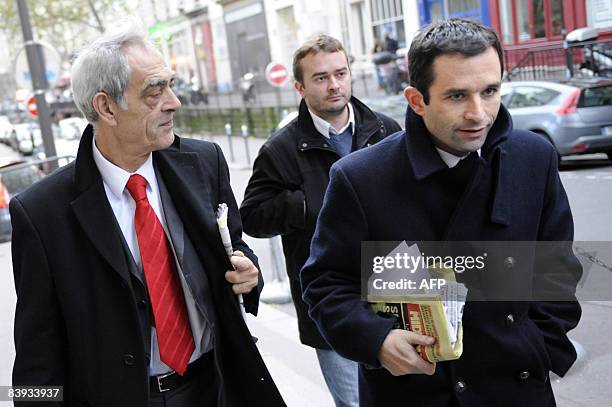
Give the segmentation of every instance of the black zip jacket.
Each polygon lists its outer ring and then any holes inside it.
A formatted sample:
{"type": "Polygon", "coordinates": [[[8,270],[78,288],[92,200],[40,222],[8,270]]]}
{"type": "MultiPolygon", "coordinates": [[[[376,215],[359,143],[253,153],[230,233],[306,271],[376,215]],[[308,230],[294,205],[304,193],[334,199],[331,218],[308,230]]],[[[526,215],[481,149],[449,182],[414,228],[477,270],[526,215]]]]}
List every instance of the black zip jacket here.
{"type": "MultiPolygon", "coordinates": [[[[281,234],[292,296],[296,308],[301,342],[314,348],[330,349],[307,313],[307,308],[302,299],[299,272],[309,255],[310,244],[329,178],[329,169],[340,157],[325,137],[317,131],[304,100],[301,101],[298,117],[273,135],[262,147],[254,163],[253,174],[248,183],[240,210],[244,232],[254,237],[265,238],[281,234]]],[[[383,114],[374,112],[353,96],[350,101],[354,110],[355,124],[352,146],[353,151],[369,146],[402,129],[396,122],[383,114]]]]}

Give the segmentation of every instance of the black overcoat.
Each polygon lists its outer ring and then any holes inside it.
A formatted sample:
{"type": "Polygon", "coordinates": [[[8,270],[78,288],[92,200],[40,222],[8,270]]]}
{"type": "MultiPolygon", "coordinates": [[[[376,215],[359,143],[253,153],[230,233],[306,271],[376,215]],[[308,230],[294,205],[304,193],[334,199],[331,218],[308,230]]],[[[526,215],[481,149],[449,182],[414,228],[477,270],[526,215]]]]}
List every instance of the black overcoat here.
{"type": "MultiPolygon", "coordinates": [[[[330,349],[308,314],[303,298],[298,273],[308,257],[310,244],[329,178],[330,166],[341,157],[316,129],[306,103],[302,100],[297,118],[273,135],[262,147],[254,163],[253,174],[248,183],[240,209],[245,233],[255,237],[264,238],[281,234],[292,297],[296,309],[300,339],[303,344],[319,349],[330,349]]],[[[351,97],[355,118],[355,126],[352,151],[367,147],[400,130],[399,124],[385,115],[371,110],[356,98],[351,97]]]]}
{"type": "MultiPolygon", "coordinates": [[[[133,287],[119,228],[106,196],[101,176],[93,160],[92,147],[93,131],[89,125],[83,135],[76,160],[52,174],[11,200],[10,206],[13,228],[12,256],[17,297],[15,328],[16,357],[13,372],[13,385],[63,385],[66,406],[148,407],[148,362],[138,315],[143,299],[133,287]]],[[[229,205],[229,222],[234,248],[242,251],[257,264],[257,258],[241,238],[241,223],[229,181],[229,171],[219,147],[213,143],[177,138],[169,148],[153,153],[153,158],[207,275],[194,275],[185,270],[185,277],[199,306],[204,309],[201,280],[208,277],[216,316],[214,350],[220,371],[225,404],[229,406],[265,405],[280,406],[284,404],[241,316],[236,299],[223,275],[231,267],[218,233],[214,211],[222,201],[229,205]]],[[[248,312],[257,313],[259,293],[263,285],[260,279],[260,287],[244,297],[248,312]]]]}
{"type": "MultiPolygon", "coordinates": [[[[526,242],[549,241],[572,242],[573,224],[569,203],[557,172],[557,157],[553,147],[533,133],[513,130],[510,115],[503,106],[475,165],[475,172],[441,235],[436,232],[436,221],[431,215],[445,196],[444,186],[438,184],[435,174],[447,168],[434,147],[421,118],[411,110],[407,112],[406,132],[398,133],[369,148],[345,157],[332,166],[329,185],[313,239],[310,256],[301,273],[302,286],[310,314],[333,349],[343,356],[360,362],[360,401],[363,406],[542,406],[555,405],[549,381],[549,370],[563,376],[575,360],[577,354],[565,333],[577,325],[581,312],[573,294],[581,273],[580,265],[566,243],[555,246],[556,263],[537,263],[532,255],[510,259],[503,244],[487,260],[488,267],[505,270],[503,278],[529,292],[536,287],[558,285],[569,289],[563,302],[534,301],[470,301],[469,295],[463,317],[463,354],[459,360],[438,363],[434,376],[418,375],[393,376],[379,365],[377,354],[393,323],[392,319],[372,313],[360,296],[360,245],[362,241],[469,241],[526,242]]],[[[488,268],[478,278],[493,285],[501,275],[488,273],[488,268]]]]}

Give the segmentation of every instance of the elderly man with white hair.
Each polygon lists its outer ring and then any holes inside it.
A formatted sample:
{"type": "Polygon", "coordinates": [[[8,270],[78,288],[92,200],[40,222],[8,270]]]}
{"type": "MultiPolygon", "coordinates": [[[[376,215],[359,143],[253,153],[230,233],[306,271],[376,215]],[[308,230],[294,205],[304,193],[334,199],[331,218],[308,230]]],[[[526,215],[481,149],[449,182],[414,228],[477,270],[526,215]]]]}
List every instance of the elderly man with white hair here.
{"type": "Polygon", "coordinates": [[[127,25],[119,32],[102,37],[82,49],[72,68],[72,83],[75,102],[90,124],[82,135],[76,160],[14,198],[10,204],[13,227],[13,262],[16,290],[14,386],[62,386],[64,399],[57,405],[117,407],[158,406],[280,406],[285,405],[269,374],[244,321],[235,294],[243,294],[245,311],[256,314],[262,282],[257,266],[257,258],[241,238],[242,226],[229,181],[228,167],[219,147],[213,143],[180,138],[173,133],[173,115],[182,106],[171,88],[176,77],[155,48],[134,24],[127,25]],[[235,251],[228,259],[215,222],[215,209],[224,202],[229,208],[228,226],[235,251]]]}

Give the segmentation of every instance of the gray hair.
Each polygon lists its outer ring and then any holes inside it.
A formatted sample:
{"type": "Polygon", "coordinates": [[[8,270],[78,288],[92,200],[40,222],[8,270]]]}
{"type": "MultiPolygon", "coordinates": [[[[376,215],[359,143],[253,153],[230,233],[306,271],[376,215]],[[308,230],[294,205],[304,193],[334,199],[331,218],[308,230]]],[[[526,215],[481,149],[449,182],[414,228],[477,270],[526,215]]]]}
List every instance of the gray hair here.
{"type": "Polygon", "coordinates": [[[73,98],[77,107],[90,124],[98,121],[99,117],[93,105],[93,99],[96,93],[103,92],[112,98],[123,109],[127,109],[127,101],[124,94],[130,78],[131,71],[126,53],[126,49],[133,46],[139,46],[155,49],[154,45],[149,41],[143,29],[136,24],[132,23],[124,25],[118,32],[107,34],[81,49],[72,65],[71,78],[73,98]]]}

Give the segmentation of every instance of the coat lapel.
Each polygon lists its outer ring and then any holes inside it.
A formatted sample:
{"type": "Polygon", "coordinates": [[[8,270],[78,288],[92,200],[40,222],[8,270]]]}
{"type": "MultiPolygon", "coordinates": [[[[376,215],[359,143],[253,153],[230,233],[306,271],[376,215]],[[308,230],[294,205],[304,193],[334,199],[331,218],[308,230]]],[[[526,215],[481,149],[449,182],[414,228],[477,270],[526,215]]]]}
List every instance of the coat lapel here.
{"type": "Polygon", "coordinates": [[[212,190],[208,177],[205,173],[201,164],[197,153],[188,151],[180,151],[180,142],[176,142],[173,146],[165,150],[154,152],[154,158],[170,196],[175,198],[173,202],[179,214],[187,231],[197,231],[198,235],[207,241],[215,251],[220,251],[226,258],[217,227],[215,209],[211,200],[217,195],[212,190]]]}
{"type": "Polygon", "coordinates": [[[96,249],[117,273],[125,280],[129,282],[129,271],[124,254],[124,249],[121,243],[121,233],[114,214],[106,196],[102,179],[93,159],[92,147],[93,139],[93,129],[89,124],[82,137],[77,156],[74,183],[81,192],[71,203],[72,210],[88,238],[96,249]]]}

